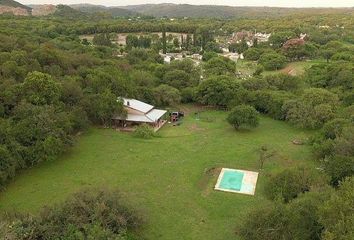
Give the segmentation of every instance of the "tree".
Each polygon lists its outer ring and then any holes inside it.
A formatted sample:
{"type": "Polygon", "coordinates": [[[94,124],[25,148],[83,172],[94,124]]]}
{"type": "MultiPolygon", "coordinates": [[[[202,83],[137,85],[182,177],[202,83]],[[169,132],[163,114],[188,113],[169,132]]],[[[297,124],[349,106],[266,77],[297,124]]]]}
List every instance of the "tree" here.
{"type": "Polygon", "coordinates": [[[334,185],[338,185],[342,180],[346,178],[354,175],[354,152],[353,148],[354,140],[354,130],[350,126],[343,128],[342,133],[333,140],[330,150],[329,154],[325,158],[323,162],[325,170],[331,177],[331,183],[334,185]]]}
{"type": "Polygon", "coordinates": [[[211,41],[212,42],[208,42],[205,46],[204,51],[210,52],[221,53],[222,53],[222,51],[218,43],[211,41]]]}
{"type": "Polygon", "coordinates": [[[245,59],[254,61],[258,61],[262,53],[262,50],[258,48],[252,47],[253,48],[248,48],[243,54],[245,58],[245,59]]]}
{"type": "Polygon", "coordinates": [[[86,39],[88,38],[83,38],[85,39],[82,39],[81,43],[86,46],[89,46],[90,44],[90,42],[86,39]]]}
{"type": "Polygon", "coordinates": [[[174,38],[173,40],[173,44],[175,48],[179,48],[180,46],[180,44],[178,38],[174,38]]]}
{"type": "Polygon", "coordinates": [[[229,51],[234,53],[236,52],[240,54],[245,52],[248,48],[247,42],[244,40],[240,41],[242,42],[237,43],[233,43],[229,45],[229,51]]]}
{"type": "Polygon", "coordinates": [[[274,33],[269,37],[269,41],[271,45],[275,48],[279,48],[282,47],[285,42],[290,39],[295,37],[297,35],[294,32],[290,31],[284,31],[282,32],[278,32],[274,33]]]}
{"type": "Polygon", "coordinates": [[[19,167],[16,162],[16,160],[12,157],[10,152],[5,145],[0,144],[0,187],[2,188],[8,180],[15,176],[16,167],[17,169],[19,167]]]}
{"type": "Polygon", "coordinates": [[[213,58],[212,58],[206,62],[204,67],[206,74],[210,76],[213,75],[233,75],[235,74],[236,66],[235,62],[227,58],[223,57],[215,57],[213,58]]]}
{"type": "Polygon", "coordinates": [[[193,86],[193,82],[191,80],[190,82],[190,77],[185,71],[176,69],[178,70],[173,70],[166,73],[163,78],[163,83],[167,84],[171,86],[180,90],[181,89],[187,87],[193,86]]]}
{"type": "Polygon", "coordinates": [[[248,216],[244,222],[241,226],[239,233],[244,239],[261,240],[267,239],[268,240],[291,239],[292,232],[290,228],[289,223],[291,218],[290,214],[291,214],[284,204],[270,204],[268,205],[262,205],[250,212],[248,216]]]}
{"type": "Polygon", "coordinates": [[[162,33],[162,38],[163,52],[165,55],[167,52],[167,45],[166,32],[164,29],[162,33]]]}
{"type": "Polygon", "coordinates": [[[71,144],[71,138],[70,133],[72,133],[72,126],[67,113],[52,105],[34,105],[24,102],[23,102],[14,109],[12,120],[12,133],[14,138],[21,146],[20,150],[25,162],[26,166],[32,166],[40,162],[54,159],[65,150],[65,148],[71,144]]]}
{"type": "Polygon", "coordinates": [[[282,47],[282,52],[283,50],[285,57],[286,55],[289,59],[294,60],[300,59],[305,56],[305,51],[304,53],[305,46],[305,42],[303,39],[299,38],[292,38],[294,39],[290,39],[285,42],[282,47]]]}
{"type": "Polygon", "coordinates": [[[287,169],[279,173],[272,176],[271,177],[266,186],[266,195],[272,200],[279,198],[286,203],[297,197],[300,194],[309,191],[311,186],[311,180],[310,175],[305,169],[301,168],[294,169],[287,169]]]}
{"type": "Polygon", "coordinates": [[[276,70],[280,69],[284,67],[286,63],[286,57],[281,54],[275,53],[263,53],[260,58],[259,61],[259,63],[263,65],[266,70],[276,70]]]}
{"type": "Polygon", "coordinates": [[[289,101],[295,97],[294,95],[288,92],[284,91],[261,90],[260,90],[249,93],[249,100],[248,102],[253,105],[256,109],[258,111],[261,113],[267,114],[273,118],[279,120],[285,120],[287,112],[286,111],[283,107],[284,104],[288,101],[289,101]]]}
{"type": "Polygon", "coordinates": [[[110,37],[108,33],[102,33],[100,34],[96,34],[93,39],[93,44],[96,45],[101,46],[105,46],[109,47],[112,46],[112,41],[111,43],[110,37]]]}
{"type": "Polygon", "coordinates": [[[226,76],[220,76],[216,77],[212,77],[205,80],[201,82],[197,88],[196,94],[196,98],[200,103],[204,104],[217,106],[221,106],[225,107],[229,105],[235,98],[240,99],[242,94],[244,90],[239,82],[234,78],[226,76]]]}
{"type": "Polygon", "coordinates": [[[227,120],[235,129],[239,129],[241,126],[256,127],[259,125],[259,118],[258,113],[252,106],[246,105],[241,105],[234,107],[229,114],[227,118],[227,120]]]}
{"type": "Polygon", "coordinates": [[[336,41],[330,41],[320,48],[320,54],[326,59],[327,63],[328,63],[331,58],[337,53],[341,51],[346,51],[350,49],[346,49],[342,42],[336,41]]]}
{"type": "Polygon", "coordinates": [[[323,225],[320,223],[319,214],[318,215],[319,208],[328,197],[331,192],[328,188],[324,188],[319,192],[311,192],[303,194],[298,198],[287,204],[278,201],[266,204],[262,204],[254,209],[248,214],[248,218],[242,224],[239,232],[243,239],[263,240],[264,239],[270,240],[289,239],[316,240],[320,240],[323,229],[323,225]]]}
{"type": "Polygon", "coordinates": [[[130,49],[134,47],[138,47],[139,45],[139,39],[136,35],[130,34],[128,36],[127,34],[126,41],[126,45],[127,49],[130,49]]]}
{"type": "Polygon", "coordinates": [[[145,48],[150,48],[151,44],[151,38],[147,36],[140,36],[138,42],[138,47],[145,48]]]}
{"type": "Polygon", "coordinates": [[[219,57],[218,56],[216,52],[206,52],[208,51],[204,52],[202,59],[202,60],[206,62],[215,57],[219,57]]]}
{"type": "Polygon", "coordinates": [[[269,151],[268,147],[266,145],[262,145],[259,150],[259,162],[260,164],[259,169],[262,170],[265,162],[266,160],[271,158],[274,155],[274,151],[269,151]]]}
{"type": "Polygon", "coordinates": [[[60,85],[52,79],[50,75],[39,72],[33,72],[29,73],[21,87],[22,93],[24,98],[30,103],[37,105],[53,104],[58,102],[60,95],[60,85]]]}
{"type": "Polygon", "coordinates": [[[112,118],[116,115],[124,115],[126,114],[124,110],[122,101],[117,101],[117,97],[108,90],[104,91],[106,92],[89,95],[85,101],[84,105],[86,110],[88,114],[89,119],[94,123],[103,124],[105,125],[110,123],[112,118]]]}
{"type": "Polygon", "coordinates": [[[324,230],[322,235],[322,239],[327,240],[348,240],[354,238],[354,212],[353,208],[354,204],[354,178],[350,177],[345,179],[340,185],[338,191],[332,193],[329,199],[319,206],[319,210],[320,222],[324,225],[324,230]]]}
{"type": "Polygon", "coordinates": [[[336,108],[338,104],[338,96],[331,92],[324,89],[316,88],[310,88],[305,90],[303,94],[299,99],[295,100],[290,100],[284,103],[283,109],[286,113],[286,119],[295,124],[301,127],[306,128],[318,128],[328,121],[334,118],[336,108]]]}
{"type": "Polygon", "coordinates": [[[178,89],[172,87],[164,84],[162,84],[154,89],[154,97],[157,105],[162,106],[171,106],[180,103],[181,99],[180,93],[178,89]]]}

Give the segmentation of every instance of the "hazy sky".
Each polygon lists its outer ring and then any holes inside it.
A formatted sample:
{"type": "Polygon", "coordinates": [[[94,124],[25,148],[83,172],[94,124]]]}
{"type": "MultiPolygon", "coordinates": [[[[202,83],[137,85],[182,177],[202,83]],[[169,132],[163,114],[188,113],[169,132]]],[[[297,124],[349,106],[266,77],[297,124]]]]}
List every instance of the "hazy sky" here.
{"type": "Polygon", "coordinates": [[[287,7],[354,7],[354,0],[213,0],[215,1],[207,0],[128,0],[124,1],[120,0],[17,0],[23,4],[68,4],[87,3],[110,6],[119,6],[139,4],[154,3],[186,3],[196,5],[200,5],[204,4],[211,5],[219,5],[242,6],[264,6],[287,7]]]}

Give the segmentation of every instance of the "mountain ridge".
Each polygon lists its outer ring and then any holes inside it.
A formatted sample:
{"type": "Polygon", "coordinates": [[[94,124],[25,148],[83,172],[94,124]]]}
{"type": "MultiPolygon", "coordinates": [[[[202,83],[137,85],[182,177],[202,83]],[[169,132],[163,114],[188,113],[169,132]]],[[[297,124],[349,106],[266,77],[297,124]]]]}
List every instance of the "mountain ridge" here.
{"type": "Polygon", "coordinates": [[[122,8],[141,13],[142,14],[157,17],[192,17],[201,18],[205,17],[220,18],[228,18],[257,17],[285,16],[286,15],[305,12],[314,14],[325,13],[333,13],[337,12],[341,13],[346,12],[353,12],[354,8],[291,8],[269,7],[246,7],[248,6],[241,7],[222,5],[197,5],[183,4],[164,3],[160,4],[149,4],[133,5],[123,6],[119,7],[122,8]]]}

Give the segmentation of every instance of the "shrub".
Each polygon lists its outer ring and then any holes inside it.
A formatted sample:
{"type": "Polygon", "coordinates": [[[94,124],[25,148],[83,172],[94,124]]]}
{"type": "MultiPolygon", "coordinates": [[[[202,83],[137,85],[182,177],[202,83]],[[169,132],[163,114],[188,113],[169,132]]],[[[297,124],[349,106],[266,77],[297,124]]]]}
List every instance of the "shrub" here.
{"type": "Polygon", "coordinates": [[[143,125],[139,125],[136,129],[135,132],[135,136],[139,137],[140,138],[148,139],[154,137],[155,135],[154,129],[150,126],[146,124],[141,124],[143,125]]]}
{"type": "Polygon", "coordinates": [[[70,197],[64,202],[49,208],[43,208],[39,214],[34,216],[30,215],[13,214],[9,214],[2,219],[2,224],[0,227],[0,235],[6,239],[30,240],[31,239],[120,239],[124,240],[128,239],[128,234],[130,234],[141,225],[141,218],[136,216],[133,212],[124,205],[118,192],[105,190],[88,189],[77,193],[70,197]]]}
{"type": "Polygon", "coordinates": [[[288,202],[293,199],[297,197],[301,193],[303,193],[310,190],[310,184],[311,180],[308,173],[303,169],[288,169],[272,176],[269,181],[265,188],[266,194],[270,199],[274,200],[278,198],[285,202],[288,202]]]}
{"type": "Polygon", "coordinates": [[[233,108],[227,118],[227,120],[235,129],[239,129],[242,126],[257,127],[259,124],[259,120],[258,113],[252,106],[246,105],[240,105],[233,108]]]}

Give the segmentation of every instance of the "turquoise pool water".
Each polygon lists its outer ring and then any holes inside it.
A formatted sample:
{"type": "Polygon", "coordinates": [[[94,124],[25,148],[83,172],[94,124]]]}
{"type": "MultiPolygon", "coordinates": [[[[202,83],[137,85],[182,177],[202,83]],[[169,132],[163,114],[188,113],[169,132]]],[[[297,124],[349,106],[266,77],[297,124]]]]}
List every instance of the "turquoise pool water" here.
{"type": "Polygon", "coordinates": [[[221,181],[219,187],[220,188],[228,190],[233,190],[240,191],[242,185],[242,181],[244,176],[244,173],[236,171],[230,171],[226,170],[224,173],[221,181]]]}

